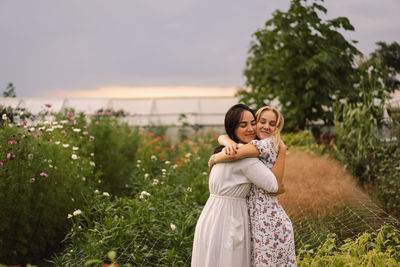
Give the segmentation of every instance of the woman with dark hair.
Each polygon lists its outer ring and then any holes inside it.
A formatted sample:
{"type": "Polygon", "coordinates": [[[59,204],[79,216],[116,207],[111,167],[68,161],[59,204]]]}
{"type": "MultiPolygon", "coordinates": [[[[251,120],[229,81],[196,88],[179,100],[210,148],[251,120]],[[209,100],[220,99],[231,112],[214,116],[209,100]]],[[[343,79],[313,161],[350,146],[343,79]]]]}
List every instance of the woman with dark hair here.
{"type": "MultiPolygon", "coordinates": [[[[196,227],[193,246],[191,267],[223,267],[227,266],[232,267],[243,267],[250,266],[250,242],[249,219],[246,198],[249,192],[252,183],[265,190],[273,193],[278,191],[278,184],[275,176],[261,161],[256,158],[248,158],[236,161],[218,164],[211,169],[209,177],[209,184],[210,196],[198,220],[196,227]]],[[[230,108],[226,114],[225,119],[225,130],[229,137],[239,143],[247,143],[254,139],[255,135],[255,126],[256,122],[254,113],[248,106],[241,104],[237,104],[230,108]]]]}

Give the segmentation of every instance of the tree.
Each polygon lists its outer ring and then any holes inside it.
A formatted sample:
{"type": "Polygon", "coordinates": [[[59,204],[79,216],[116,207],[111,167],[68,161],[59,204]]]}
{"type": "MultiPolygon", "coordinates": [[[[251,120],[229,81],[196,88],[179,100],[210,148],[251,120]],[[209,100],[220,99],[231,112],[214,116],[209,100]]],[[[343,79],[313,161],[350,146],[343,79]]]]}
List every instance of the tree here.
{"type": "Polygon", "coordinates": [[[400,81],[396,77],[396,75],[400,74],[400,47],[399,43],[395,42],[388,45],[384,42],[377,42],[378,47],[375,51],[370,54],[370,61],[374,61],[378,63],[379,66],[382,70],[383,81],[385,85],[385,89],[392,94],[395,91],[400,89],[400,81]]]}
{"type": "Polygon", "coordinates": [[[9,97],[14,98],[16,97],[15,88],[13,84],[14,83],[9,83],[7,87],[3,93],[3,97],[9,97]]]}
{"type": "Polygon", "coordinates": [[[353,66],[354,56],[361,53],[339,33],[340,29],[353,31],[354,28],[346,17],[341,17],[324,21],[319,17],[319,13],[326,13],[327,9],[315,1],[312,5],[307,5],[307,0],[292,0],[288,12],[277,10],[273,13],[273,17],[265,23],[265,28],[256,31],[253,35],[254,39],[251,43],[244,73],[246,80],[246,84],[251,90],[241,90],[237,93],[241,100],[254,108],[258,108],[275,99],[280,102],[280,108],[285,117],[285,123],[289,126],[303,129],[314,121],[321,120],[326,124],[333,124],[332,104],[338,99],[358,94],[352,90],[357,71],[353,66]]]}

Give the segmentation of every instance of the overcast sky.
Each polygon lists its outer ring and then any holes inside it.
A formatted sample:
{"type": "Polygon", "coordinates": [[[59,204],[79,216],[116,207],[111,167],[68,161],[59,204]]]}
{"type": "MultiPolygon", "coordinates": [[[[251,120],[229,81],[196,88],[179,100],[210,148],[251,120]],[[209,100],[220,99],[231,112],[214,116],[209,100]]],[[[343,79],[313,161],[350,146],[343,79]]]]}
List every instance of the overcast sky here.
{"type": "MultiPolygon", "coordinates": [[[[251,35],[269,19],[274,10],[279,9],[286,11],[289,6],[290,0],[156,0],[24,0],[0,0],[0,88],[2,92],[9,82],[14,82],[18,97],[67,96],[99,96],[103,91],[119,88],[124,92],[129,92],[131,87],[142,90],[149,88],[173,92],[174,87],[209,88],[225,88],[227,92],[244,84],[243,72],[251,35]]],[[[355,32],[345,33],[347,40],[359,40],[357,47],[367,55],[375,49],[377,41],[400,42],[400,25],[398,15],[400,8],[400,0],[326,0],[323,4],[328,10],[328,18],[346,16],[355,27],[355,32]]]]}

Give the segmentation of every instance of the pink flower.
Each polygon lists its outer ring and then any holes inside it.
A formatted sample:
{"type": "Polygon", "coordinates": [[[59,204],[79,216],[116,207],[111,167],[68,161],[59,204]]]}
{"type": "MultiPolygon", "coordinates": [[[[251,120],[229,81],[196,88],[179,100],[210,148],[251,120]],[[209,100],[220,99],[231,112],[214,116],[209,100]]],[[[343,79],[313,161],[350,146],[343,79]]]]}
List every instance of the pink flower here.
{"type": "Polygon", "coordinates": [[[48,139],[49,142],[53,142],[52,141],[51,137],[50,139],[48,139]]]}
{"type": "Polygon", "coordinates": [[[15,140],[11,140],[10,139],[9,144],[14,145],[19,143],[15,140]]]}
{"type": "Polygon", "coordinates": [[[35,182],[35,178],[30,178],[30,183],[34,183],[35,182]]]}
{"type": "Polygon", "coordinates": [[[24,121],[21,125],[22,127],[23,125],[23,127],[27,125],[27,121],[24,121]]]}
{"type": "Polygon", "coordinates": [[[83,135],[88,135],[88,133],[89,132],[85,131],[84,130],[83,135]]]}
{"type": "Polygon", "coordinates": [[[1,160],[0,162],[0,166],[3,166],[4,164],[1,160]]]}
{"type": "Polygon", "coordinates": [[[39,132],[34,135],[35,136],[37,137],[42,136],[42,132],[39,132]]]}
{"type": "Polygon", "coordinates": [[[66,134],[66,131],[65,130],[61,130],[60,133],[62,134],[66,134]]]}
{"type": "Polygon", "coordinates": [[[94,140],[95,137],[94,136],[90,136],[90,139],[93,140],[94,140]]]}
{"type": "Polygon", "coordinates": [[[74,118],[72,117],[70,117],[70,121],[74,121],[74,118]]]}
{"type": "Polygon", "coordinates": [[[82,127],[85,129],[87,129],[87,126],[85,125],[82,127]]]}
{"type": "Polygon", "coordinates": [[[53,106],[50,104],[45,104],[45,107],[50,108],[53,106]]]}
{"type": "Polygon", "coordinates": [[[11,153],[7,153],[6,157],[8,158],[6,159],[14,159],[15,158],[15,154],[11,153]]]}
{"type": "Polygon", "coordinates": [[[42,172],[41,171],[40,176],[46,177],[47,179],[48,176],[49,175],[44,172],[42,172]]]}
{"type": "Polygon", "coordinates": [[[68,112],[67,116],[69,117],[73,117],[74,114],[70,112],[68,112]]]}

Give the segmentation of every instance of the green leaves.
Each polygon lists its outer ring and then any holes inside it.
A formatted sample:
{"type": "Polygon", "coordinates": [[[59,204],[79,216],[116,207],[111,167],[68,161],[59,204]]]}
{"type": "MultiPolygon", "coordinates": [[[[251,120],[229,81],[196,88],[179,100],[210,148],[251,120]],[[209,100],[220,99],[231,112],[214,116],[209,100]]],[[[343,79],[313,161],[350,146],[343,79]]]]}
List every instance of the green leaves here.
{"type": "Polygon", "coordinates": [[[354,30],[348,19],[344,17],[323,21],[319,16],[319,12],[327,13],[326,8],[316,2],[308,6],[304,0],[293,0],[287,12],[277,11],[273,13],[273,17],[265,23],[266,27],[254,33],[245,68],[246,84],[250,89],[250,91],[241,90],[238,94],[241,100],[254,108],[259,108],[274,99],[280,100],[281,108],[289,127],[294,127],[302,129],[314,121],[321,119],[327,124],[333,124],[332,97],[343,98],[352,87],[354,77],[356,72],[352,65],[355,55],[360,52],[336,30],[354,30]],[[313,108],[322,105],[329,107],[325,110],[319,109],[315,112],[313,108]],[[300,101],[299,105],[288,105],[289,102],[300,101]]]}

